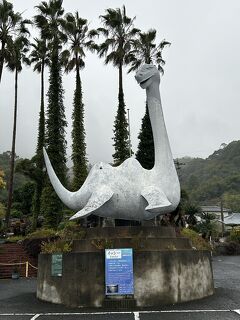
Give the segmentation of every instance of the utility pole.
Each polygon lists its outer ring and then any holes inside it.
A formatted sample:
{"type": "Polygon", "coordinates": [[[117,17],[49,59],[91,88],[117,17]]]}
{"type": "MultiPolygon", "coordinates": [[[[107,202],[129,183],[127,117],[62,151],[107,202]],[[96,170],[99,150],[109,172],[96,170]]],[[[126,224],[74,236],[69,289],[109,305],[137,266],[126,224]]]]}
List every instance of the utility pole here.
{"type": "Polygon", "coordinates": [[[224,236],[224,232],[225,230],[224,225],[224,221],[223,206],[223,201],[221,197],[220,207],[221,209],[221,215],[222,229],[222,237],[224,236]]]}
{"type": "Polygon", "coordinates": [[[133,156],[132,155],[131,146],[131,142],[130,127],[130,118],[129,109],[127,109],[128,115],[128,125],[129,139],[129,157],[133,156]]]}

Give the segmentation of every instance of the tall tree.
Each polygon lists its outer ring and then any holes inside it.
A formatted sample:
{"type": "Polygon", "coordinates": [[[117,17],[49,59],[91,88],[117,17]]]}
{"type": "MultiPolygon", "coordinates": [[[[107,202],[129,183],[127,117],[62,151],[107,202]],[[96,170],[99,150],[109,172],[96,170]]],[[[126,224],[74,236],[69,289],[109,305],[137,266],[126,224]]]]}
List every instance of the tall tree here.
{"type": "Polygon", "coordinates": [[[99,45],[99,57],[105,57],[105,63],[107,64],[111,62],[114,66],[118,68],[119,78],[118,107],[114,125],[114,138],[113,136],[115,152],[113,156],[115,166],[120,164],[129,157],[128,134],[128,127],[126,115],[123,86],[123,66],[129,64],[129,54],[132,48],[133,41],[138,33],[140,31],[133,26],[135,18],[131,18],[127,16],[125,6],[123,6],[122,10],[118,8],[114,9],[110,8],[106,10],[106,14],[100,16],[104,28],[98,28],[99,33],[103,35],[106,39],[104,42],[99,45]]]}
{"type": "Polygon", "coordinates": [[[15,72],[15,90],[14,111],[13,130],[12,141],[12,145],[10,163],[10,174],[8,186],[8,200],[5,221],[6,229],[9,225],[10,213],[12,204],[13,186],[14,173],[15,155],[16,136],[17,120],[17,113],[18,91],[18,76],[22,69],[22,65],[25,64],[29,65],[30,64],[29,60],[26,56],[27,51],[28,53],[29,42],[27,38],[23,35],[19,35],[11,44],[12,45],[8,48],[9,54],[8,62],[7,66],[10,71],[15,72]]]}
{"type": "Polygon", "coordinates": [[[154,145],[152,129],[147,104],[146,105],[146,109],[145,114],[142,120],[142,123],[140,132],[138,136],[139,141],[137,153],[136,151],[136,158],[145,169],[152,169],[154,165],[154,145]]]}
{"type": "Polygon", "coordinates": [[[40,212],[40,200],[42,192],[44,177],[44,173],[43,171],[44,167],[43,150],[45,139],[45,119],[44,96],[44,76],[45,66],[50,64],[49,58],[47,44],[45,39],[39,39],[35,38],[33,43],[31,45],[33,49],[30,55],[31,64],[34,64],[33,70],[41,74],[41,97],[39,117],[38,132],[37,146],[36,151],[36,155],[34,158],[34,162],[36,163],[35,186],[35,191],[33,201],[33,224],[32,226],[34,230],[37,225],[37,219],[40,212]]]}
{"type": "Polygon", "coordinates": [[[13,38],[18,34],[24,35],[28,34],[27,24],[30,22],[28,20],[24,20],[19,12],[15,13],[14,12],[12,3],[4,0],[0,4],[0,41],[1,45],[0,52],[0,83],[1,81],[4,63],[7,62],[9,54],[9,50],[6,48],[10,45],[12,45],[13,38]]]}
{"type": "MultiPolygon", "coordinates": [[[[48,99],[46,126],[46,136],[45,143],[51,160],[56,173],[62,182],[62,183],[66,183],[66,152],[65,129],[66,126],[65,115],[63,100],[64,91],[62,85],[62,73],[60,59],[62,44],[66,41],[66,37],[61,29],[63,18],[64,10],[62,6],[62,0],[50,0],[48,3],[44,1],[39,5],[37,7],[38,13],[35,17],[35,23],[41,31],[41,37],[47,39],[48,43],[50,64],[49,87],[47,95],[48,99]]],[[[48,178],[46,184],[42,192],[41,205],[41,211],[45,216],[45,224],[52,227],[56,227],[61,218],[61,213],[63,206],[53,189],[48,178]]]]}
{"type": "MultiPolygon", "coordinates": [[[[158,69],[161,73],[165,73],[163,67],[166,64],[162,57],[162,49],[166,46],[171,44],[165,40],[162,40],[159,45],[155,45],[156,35],[156,30],[151,29],[145,33],[140,32],[138,38],[134,42],[134,48],[129,55],[130,59],[129,58],[131,67],[130,67],[128,72],[134,71],[138,69],[141,65],[145,63],[150,64],[152,63],[157,65],[158,69]]],[[[138,149],[136,153],[136,158],[141,164],[144,168],[149,169],[153,168],[154,162],[154,144],[152,131],[151,124],[149,116],[147,104],[145,114],[143,118],[140,132],[138,137],[139,141],[138,149]]]]}
{"type": "Polygon", "coordinates": [[[89,30],[87,20],[80,17],[78,11],[74,14],[68,13],[65,17],[63,25],[63,29],[67,36],[69,43],[69,49],[64,51],[62,55],[66,72],[71,72],[74,68],[76,72],[76,84],[74,94],[73,109],[72,118],[73,122],[72,137],[72,150],[73,172],[72,188],[74,191],[79,189],[85,180],[87,175],[87,169],[86,146],[85,139],[84,116],[84,106],[82,96],[82,86],[80,72],[85,66],[84,58],[85,58],[85,49],[92,51],[96,49],[96,46],[93,39],[98,33],[94,30],[89,30]]]}

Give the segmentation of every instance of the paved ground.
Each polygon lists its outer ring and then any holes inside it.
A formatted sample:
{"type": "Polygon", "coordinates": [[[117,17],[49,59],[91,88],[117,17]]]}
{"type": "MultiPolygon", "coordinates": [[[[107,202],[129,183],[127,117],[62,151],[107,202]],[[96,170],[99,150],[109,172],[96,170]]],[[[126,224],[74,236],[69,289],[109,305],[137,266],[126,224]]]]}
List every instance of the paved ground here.
{"type": "Polygon", "coordinates": [[[68,308],[60,305],[56,305],[40,301],[36,299],[36,280],[28,280],[24,279],[16,280],[0,280],[0,320],[79,320],[174,320],[233,320],[240,320],[240,255],[233,257],[213,257],[213,264],[215,283],[215,294],[211,297],[205,298],[201,300],[182,304],[165,306],[157,309],[145,310],[139,310],[113,313],[106,310],[88,310],[68,308]]]}

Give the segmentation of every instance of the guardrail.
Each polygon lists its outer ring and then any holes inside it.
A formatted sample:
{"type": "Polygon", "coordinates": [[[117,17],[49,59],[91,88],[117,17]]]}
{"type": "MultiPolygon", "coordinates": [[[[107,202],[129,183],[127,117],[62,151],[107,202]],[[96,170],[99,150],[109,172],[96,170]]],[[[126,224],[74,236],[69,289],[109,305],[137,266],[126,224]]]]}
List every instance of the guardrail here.
{"type": "Polygon", "coordinates": [[[29,274],[29,266],[37,270],[38,268],[34,266],[28,261],[24,262],[14,263],[0,263],[0,266],[9,266],[20,265],[24,265],[25,263],[25,277],[28,278],[29,274]]]}

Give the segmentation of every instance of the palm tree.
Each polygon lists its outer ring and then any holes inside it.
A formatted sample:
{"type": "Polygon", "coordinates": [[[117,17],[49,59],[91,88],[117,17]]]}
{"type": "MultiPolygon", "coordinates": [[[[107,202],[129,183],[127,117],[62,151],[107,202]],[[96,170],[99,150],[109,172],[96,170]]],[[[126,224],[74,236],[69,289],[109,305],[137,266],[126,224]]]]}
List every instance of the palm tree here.
{"type": "Polygon", "coordinates": [[[123,66],[128,64],[130,59],[129,54],[132,48],[133,41],[138,33],[140,31],[132,26],[136,17],[132,18],[127,16],[125,6],[123,6],[122,10],[108,8],[105,15],[100,16],[102,22],[104,27],[102,28],[98,28],[99,33],[103,35],[106,39],[103,43],[100,44],[98,52],[100,57],[105,57],[105,63],[107,64],[111,62],[113,66],[118,68],[119,76],[118,110],[114,125],[114,141],[115,153],[113,154],[114,162],[117,165],[123,162],[129,156],[128,135],[128,128],[127,124],[125,106],[123,88],[123,66]]]}
{"type": "Polygon", "coordinates": [[[138,38],[134,42],[134,49],[130,52],[129,57],[129,63],[131,66],[128,72],[134,71],[138,69],[143,63],[150,64],[156,64],[159,70],[163,75],[164,71],[163,66],[166,64],[162,57],[162,52],[165,46],[169,46],[171,42],[167,42],[164,38],[158,45],[155,44],[156,36],[156,29],[151,29],[145,33],[140,31],[138,38]]]}
{"type": "Polygon", "coordinates": [[[69,41],[69,49],[62,52],[63,61],[65,64],[65,69],[67,73],[75,69],[76,73],[76,85],[74,94],[73,111],[72,118],[73,122],[72,137],[72,150],[73,172],[73,179],[72,186],[74,191],[79,189],[85,180],[87,175],[86,143],[85,142],[84,115],[84,105],[82,99],[82,87],[80,74],[80,70],[84,68],[85,64],[84,60],[85,56],[85,49],[92,51],[96,49],[96,45],[92,39],[97,35],[97,31],[93,30],[89,30],[87,20],[80,17],[78,11],[74,14],[68,13],[65,17],[63,25],[63,29],[69,41]]]}
{"type": "Polygon", "coordinates": [[[62,6],[63,0],[49,0],[49,2],[43,1],[37,6],[38,14],[34,16],[34,21],[36,26],[40,31],[42,39],[47,39],[49,47],[51,53],[59,57],[59,53],[61,48],[61,44],[67,41],[65,34],[61,31],[61,27],[64,20],[63,19],[64,10],[62,6]]]}
{"type": "MultiPolygon", "coordinates": [[[[55,170],[63,184],[66,180],[66,152],[65,129],[66,125],[65,116],[65,112],[63,100],[64,91],[62,85],[62,77],[61,54],[62,45],[66,42],[67,38],[62,29],[64,10],[62,6],[62,0],[50,0],[47,2],[43,1],[37,6],[38,14],[34,17],[35,25],[39,28],[42,39],[46,39],[48,44],[50,64],[49,73],[49,86],[47,95],[48,99],[46,126],[45,144],[55,170]]],[[[41,198],[41,211],[45,216],[45,225],[55,228],[60,221],[60,215],[63,205],[56,195],[48,178],[46,179],[41,198]]]]}
{"type": "Polygon", "coordinates": [[[22,15],[18,12],[14,14],[12,3],[4,0],[0,4],[0,41],[1,45],[0,54],[0,83],[2,77],[3,67],[6,60],[8,59],[9,51],[7,48],[12,43],[13,39],[16,35],[20,34],[24,35],[29,33],[28,29],[27,29],[26,25],[30,23],[30,21],[22,18],[22,15]]]}
{"type": "Polygon", "coordinates": [[[33,229],[35,229],[37,225],[37,218],[40,212],[40,199],[42,191],[43,185],[43,176],[44,178],[43,171],[44,164],[43,155],[43,150],[45,138],[45,125],[44,90],[44,76],[45,66],[49,64],[49,59],[48,50],[45,39],[39,39],[35,38],[33,43],[31,45],[33,49],[30,55],[30,61],[34,66],[33,70],[41,74],[41,97],[39,117],[38,134],[37,146],[36,151],[36,155],[34,158],[36,165],[36,182],[34,198],[33,203],[33,229]]]}
{"type": "Polygon", "coordinates": [[[11,44],[9,48],[9,54],[7,67],[10,71],[15,72],[15,92],[14,113],[13,130],[11,155],[10,162],[10,173],[8,189],[8,201],[5,219],[5,224],[7,228],[9,224],[10,213],[12,204],[13,184],[14,175],[15,153],[16,132],[17,118],[17,113],[18,91],[18,76],[22,69],[22,65],[25,64],[29,65],[30,63],[29,59],[26,56],[29,46],[29,42],[27,38],[23,35],[19,35],[11,44]]]}
{"type": "MultiPolygon", "coordinates": [[[[166,46],[171,44],[165,40],[162,40],[159,45],[155,45],[156,35],[156,30],[151,29],[145,33],[139,33],[138,38],[134,42],[134,49],[130,52],[129,57],[129,63],[131,66],[128,71],[129,72],[137,70],[141,65],[145,63],[150,64],[152,63],[157,65],[159,71],[163,74],[164,73],[163,66],[166,64],[162,57],[162,50],[166,46]]],[[[153,168],[154,162],[154,144],[152,130],[148,110],[147,103],[146,106],[145,114],[142,120],[142,124],[140,132],[138,136],[139,142],[138,149],[136,153],[136,158],[141,164],[144,168],[149,169],[153,168]]]]}

